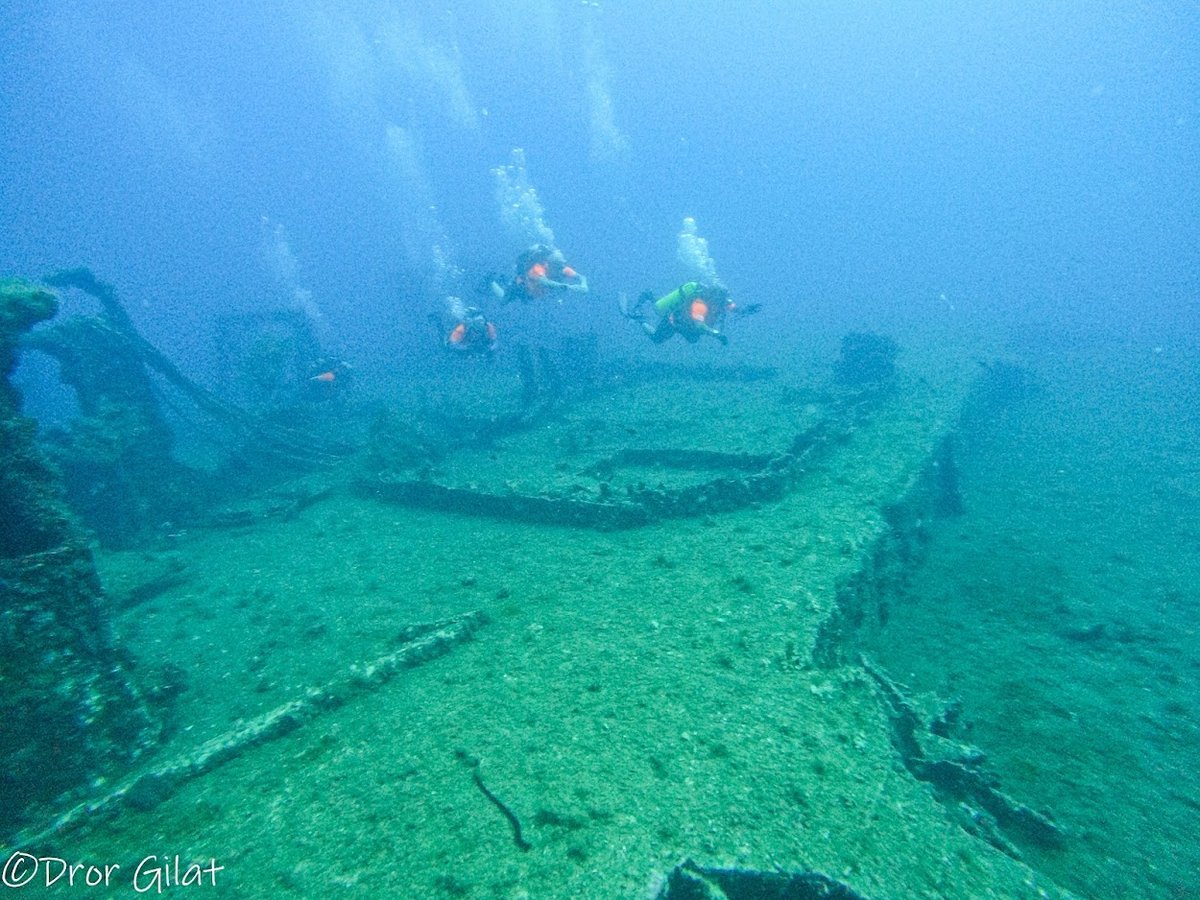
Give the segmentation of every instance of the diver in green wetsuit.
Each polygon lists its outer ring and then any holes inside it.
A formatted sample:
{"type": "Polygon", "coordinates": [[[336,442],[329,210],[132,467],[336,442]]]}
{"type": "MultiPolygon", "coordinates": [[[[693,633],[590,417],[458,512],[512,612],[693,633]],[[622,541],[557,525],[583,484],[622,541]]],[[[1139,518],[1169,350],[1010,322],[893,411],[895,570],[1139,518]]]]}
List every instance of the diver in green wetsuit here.
{"type": "Polygon", "coordinates": [[[657,344],[665,342],[677,333],[693,344],[705,335],[712,336],[724,345],[729,339],[720,331],[726,316],[735,306],[726,289],[719,285],[689,281],[656,301],[652,292],[644,292],[630,309],[621,298],[622,315],[640,323],[648,336],[657,344]],[[652,303],[659,317],[654,326],[645,321],[639,310],[652,303]]]}

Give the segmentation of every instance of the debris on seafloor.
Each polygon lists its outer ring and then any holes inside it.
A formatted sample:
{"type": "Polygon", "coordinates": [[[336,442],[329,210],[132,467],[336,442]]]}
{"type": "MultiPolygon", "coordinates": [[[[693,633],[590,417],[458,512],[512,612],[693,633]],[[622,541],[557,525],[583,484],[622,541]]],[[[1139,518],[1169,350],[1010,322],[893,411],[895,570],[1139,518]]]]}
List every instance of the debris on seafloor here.
{"type": "Polygon", "coordinates": [[[475,785],[485,798],[500,811],[512,830],[514,843],[521,851],[526,852],[532,849],[532,845],[524,838],[522,822],[512,808],[490,789],[483,780],[480,770],[482,760],[461,750],[456,752],[456,756],[472,770],[472,778],[475,785]]]}
{"type": "Polygon", "coordinates": [[[815,871],[788,872],[780,871],[769,872],[734,868],[702,867],[689,859],[678,865],[666,876],[653,900],[762,900],[767,897],[773,900],[867,900],[864,896],[845,883],[815,871]]]}
{"type": "Polygon", "coordinates": [[[1048,816],[1016,801],[1000,791],[979,767],[985,757],[981,750],[951,740],[940,733],[945,730],[945,714],[930,725],[926,724],[914,705],[895,682],[864,656],[859,663],[876,684],[888,712],[892,742],[906,769],[920,780],[929,783],[965,830],[984,839],[1013,858],[1020,859],[1022,855],[1014,841],[1029,843],[1045,848],[1061,848],[1065,841],[1065,832],[1048,816]]]}

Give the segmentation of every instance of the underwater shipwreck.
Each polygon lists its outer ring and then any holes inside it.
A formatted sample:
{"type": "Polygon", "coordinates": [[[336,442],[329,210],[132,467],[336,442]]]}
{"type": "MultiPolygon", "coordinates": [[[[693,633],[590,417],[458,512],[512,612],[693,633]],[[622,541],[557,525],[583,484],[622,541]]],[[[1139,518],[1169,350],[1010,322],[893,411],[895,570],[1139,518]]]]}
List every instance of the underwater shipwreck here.
{"type": "Polygon", "coordinates": [[[866,653],[862,636],[882,629],[935,520],[960,514],[954,450],[963,430],[1022,392],[1022,373],[982,356],[988,348],[923,345],[860,332],[844,337],[839,355],[758,367],[609,360],[582,343],[567,355],[520,347],[515,366],[489,379],[493,394],[459,391],[453,379],[369,410],[263,413],[197,386],[137,333],[112,290],[82,269],[35,283],[7,281],[0,296],[4,540],[0,546],[4,847],[36,856],[135,865],[148,854],[175,854],[187,865],[221,864],[220,886],[237,896],[313,896],[337,890],[396,896],[729,897],[1067,896],[1029,860],[1071,842],[1052,814],[1010,794],[960,728],[954,698],[914,694],[866,653]],[[41,435],[8,377],[25,353],[51,356],[78,401],[73,421],[41,435]],[[216,450],[208,468],[181,463],[176,443],[187,429],[203,430],[216,450]],[[94,300],[91,315],[56,317],[63,290],[94,300]]]}

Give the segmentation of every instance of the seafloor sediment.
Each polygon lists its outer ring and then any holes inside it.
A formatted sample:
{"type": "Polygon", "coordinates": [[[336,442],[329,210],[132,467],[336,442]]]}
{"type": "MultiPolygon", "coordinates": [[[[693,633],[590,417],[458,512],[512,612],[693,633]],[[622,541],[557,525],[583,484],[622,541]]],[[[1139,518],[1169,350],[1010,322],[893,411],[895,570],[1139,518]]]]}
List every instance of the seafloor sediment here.
{"type": "Polygon", "coordinates": [[[144,666],[185,686],[154,765],[123,784],[96,785],[103,816],[84,810],[37,838],[38,848],[57,857],[134,866],[149,853],[220,864],[222,888],[235,896],[326,895],[529,897],[670,896],[669,874],[686,859],[699,871],[815,872],[864,897],[1051,897],[1064,892],[1022,861],[1024,844],[1046,838],[1020,823],[1041,816],[1015,798],[938,780],[937,772],[975,772],[971,748],[930,738],[925,720],[905,721],[907,700],[859,658],[855,630],[877,582],[902,575],[901,557],[918,551],[922,519],[935,506],[946,441],[981,370],[970,353],[910,349],[894,385],[868,394],[833,390],[823,366],[747,383],[659,371],[653,380],[632,377],[574,406],[566,415],[482,449],[463,448],[411,479],[370,473],[281,519],[175,534],[165,549],[101,555],[102,575],[116,607],[116,632],[144,666]],[[647,523],[551,521],[520,498],[573,498],[577,504],[637,503],[649,492],[720,491],[729,469],[752,458],[787,471],[781,490],[685,515],[673,506],[647,523]],[[487,619],[472,634],[377,679],[374,667],[415,637],[409,626],[478,612],[487,619]],[[522,502],[491,501],[483,516],[378,489],[405,479],[522,502]],[[304,710],[260,741],[239,738],[297,701],[304,710]],[[179,765],[215,741],[235,746],[214,765],[179,765]],[[654,455],[620,455],[630,447],[696,459],[695,466],[657,465],[654,455]]]}

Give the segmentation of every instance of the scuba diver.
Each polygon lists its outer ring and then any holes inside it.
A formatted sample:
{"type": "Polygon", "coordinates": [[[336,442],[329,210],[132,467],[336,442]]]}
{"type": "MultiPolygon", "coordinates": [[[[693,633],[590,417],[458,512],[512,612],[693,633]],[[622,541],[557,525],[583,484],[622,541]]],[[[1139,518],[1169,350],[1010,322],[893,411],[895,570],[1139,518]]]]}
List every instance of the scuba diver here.
{"type": "Polygon", "coordinates": [[[339,395],[343,392],[353,370],[351,365],[337,356],[322,356],[308,367],[309,374],[304,382],[307,399],[320,401],[339,395]]]}
{"type": "Polygon", "coordinates": [[[437,331],[444,347],[452,353],[466,355],[493,354],[498,347],[498,336],[496,326],[476,307],[465,307],[455,319],[448,330],[438,316],[431,314],[430,319],[437,331]]]}
{"type": "MultiPolygon", "coordinates": [[[[704,335],[712,336],[725,346],[729,340],[721,329],[727,314],[737,309],[726,288],[719,285],[690,281],[657,300],[651,291],[642,292],[631,309],[622,294],[619,299],[622,314],[627,318],[640,323],[645,332],[655,344],[663,343],[677,333],[690,343],[695,343],[704,335]],[[653,305],[659,316],[654,326],[645,320],[640,310],[647,304],[653,305]]],[[[758,311],[760,305],[756,304],[739,311],[746,315],[758,311]]]]}
{"type": "Polygon", "coordinates": [[[332,384],[341,379],[345,378],[353,368],[351,365],[338,357],[330,356],[322,356],[314,363],[309,366],[309,371],[313,374],[308,378],[309,382],[324,384],[332,384]]]}
{"type": "Polygon", "coordinates": [[[587,279],[567,264],[561,251],[542,244],[535,244],[518,256],[514,277],[506,286],[492,280],[491,288],[496,297],[507,304],[517,300],[528,302],[544,297],[552,293],[558,294],[560,303],[565,292],[587,293],[588,289],[587,279]]]}

